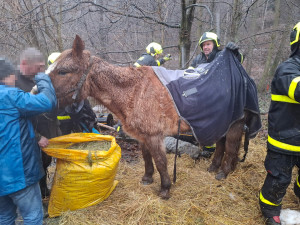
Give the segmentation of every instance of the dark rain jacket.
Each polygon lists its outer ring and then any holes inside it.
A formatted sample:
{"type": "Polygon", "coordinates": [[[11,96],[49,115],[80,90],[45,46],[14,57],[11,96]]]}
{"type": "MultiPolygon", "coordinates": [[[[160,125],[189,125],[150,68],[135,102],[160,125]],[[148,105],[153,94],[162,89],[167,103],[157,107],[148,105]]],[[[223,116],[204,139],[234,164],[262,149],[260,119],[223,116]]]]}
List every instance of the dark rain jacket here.
{"type": "Polygon", "coordinates": [[[299,85],[300,77],[300,55],[298,54],[290,58],[278,66],[271,84],[271,103],[268,116],[268,149],[282,153],[300,155],[300,83],[299,85]]]}
{"type": "Polygon", "coordinates": [[[134,65],[135,67],[144,66],[158,66],[163,65],[161,64],[165,63],[165,60],[163,58],[156,60],[155,57],[147,53],[144,53],[137,61],[134,65]]]}
{"type": "Polygon", "coordinates": [[[41,152],[36,140],[35,135],[31,121],[31,117],[44,112],[49,111],[56,105],[56,99],[55,92],[50,79],[47,75],[39,73],[35,78],[39,93],[40,94],[34,95],[25,92],[17,88],[0,84],[0,169],[0,196],[4,196],[18,191],[39,181],[44,175],[41,159],[41,152]]]}

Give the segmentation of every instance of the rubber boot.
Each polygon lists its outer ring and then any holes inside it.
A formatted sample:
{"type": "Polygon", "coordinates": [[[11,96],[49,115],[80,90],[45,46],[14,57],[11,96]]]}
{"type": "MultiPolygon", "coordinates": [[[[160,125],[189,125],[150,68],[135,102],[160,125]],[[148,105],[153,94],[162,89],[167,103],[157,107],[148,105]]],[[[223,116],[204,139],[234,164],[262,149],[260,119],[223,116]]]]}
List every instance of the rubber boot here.
{"type": "Polygon", "coordinates": [[[274,217],[267,218],[265,222],[266,225],[281,225],[280,217],[278,216],[272,216],[274,217]]]}

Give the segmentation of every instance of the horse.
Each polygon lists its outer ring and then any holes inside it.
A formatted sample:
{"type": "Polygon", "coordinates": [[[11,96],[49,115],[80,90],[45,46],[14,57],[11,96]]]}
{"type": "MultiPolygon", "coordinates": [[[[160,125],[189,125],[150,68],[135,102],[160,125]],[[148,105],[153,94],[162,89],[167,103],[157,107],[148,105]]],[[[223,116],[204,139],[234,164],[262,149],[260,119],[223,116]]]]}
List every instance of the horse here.
{"type": "MultiPolygon", "coordinates": [[[[63,51],[58,59],[49,68],[48,72],[56,92],[59,106],[65,106],[77,101],[84,99],[90,96],[94,98],[112,112],[121,121],[124,131],[139,142],[144,162],[145,171],[141,182],[146,185],[153,182],[154,167],[153,160],[160,175],[161,181],[161,185],[159,195],[162,199],[168,199],[170,196],[171,180],[167,170],[167,161],[164,143],[164,137],[177,135],[178,131],[178,121],[180,117],[168,92],[153,71],[152,67],[146,66],[137,68],[116,66],[112,65],[100,58],[92,55],[89,51],[85,50],[85,45],[80,37],[76,35],[71,49],[63,51]]],[[[226,137],[222,138],[217,144],[215,156],[209,169],[211,171],[218,171],[219,176],[215,178],[221,179],[225,178],[235,167],[239,145],[243,132],[243,125],[245,122],[245,118],[237,121],[230,127],[226,137]],[[227,153],[225,149],[231,149],[227,153]]],[[[190,131],[190,127],[185,121],[181,121],[180,132],[183,133],[190,131]]]]}

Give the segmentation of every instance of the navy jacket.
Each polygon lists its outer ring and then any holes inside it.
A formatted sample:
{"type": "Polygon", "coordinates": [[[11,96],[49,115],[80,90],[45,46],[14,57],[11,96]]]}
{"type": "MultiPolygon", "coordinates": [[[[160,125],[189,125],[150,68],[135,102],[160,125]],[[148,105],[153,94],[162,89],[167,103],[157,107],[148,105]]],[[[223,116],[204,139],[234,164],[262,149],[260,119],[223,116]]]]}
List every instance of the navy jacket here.
{"type": "Polygon", "coordinates": [[[165,60],[163,58],[156,60],[155,57],[147,53],[144,53],[137,61],[134,65],[135,67],[146,66],[159,66],[165,63],[165,60]]]}
{"type": "Polygon", "coordinates": [[[297,54],[287,60],[279,65],[275,73],[271,86],[271,103],[268,116],[268,149],[285,154],[300,155],[300,83],[299,85],[300,77],[300,54],[297,54]]]}
{"type": "Polygon", "coordinates": [[[41,153],[38,145],[36,141],[32,124],[30,120],[31,117],[44,112],[49,111],[56,105],[56,95],[50,79],[47,75],[41,73],[36,76],[35,80],[40,94],[34,95],[25,92],[17,88],[0,84],[0,169],[0,196],[4,196],[18,191],[39,181],[44,175],[41,158],[41,153]]]}

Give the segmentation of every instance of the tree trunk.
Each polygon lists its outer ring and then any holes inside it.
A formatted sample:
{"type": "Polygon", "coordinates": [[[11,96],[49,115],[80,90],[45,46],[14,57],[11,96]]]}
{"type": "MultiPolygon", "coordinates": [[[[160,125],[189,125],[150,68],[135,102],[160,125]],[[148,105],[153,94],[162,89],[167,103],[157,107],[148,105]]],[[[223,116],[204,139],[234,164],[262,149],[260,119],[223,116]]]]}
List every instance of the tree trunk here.
{"type": "Polygon", "coordinates": [[[232,15],[232,20],[231,24],[229,40],[232,41],[236,42],[238,38],[237,36],[238,34],[238,30],[241,19],[242,14],[241,9],[242,4],[241,0],[234,0],[233,10],[232,15]]]}
{"type": "MultiPolygon", "coordinates": [[[[270,42],[268,53],[266,62],[264,68],[263,74],[258,86],[258,91],[261,92],[265,91],[267,89],[265,89],[268,76],[273,76],[273,74],[270,74],[270,70],[272,63],[274,63],[273,57],[275,48],[276,36],[277,35],[273,32],[271,36],[271,44],[270,42]]],[[[278,29],[279,25],[280,9],[280,0],[275,0],[275,7],[274,24],[273,29],[278,29]]]]}
{"type": "Polygon", "coordinates": [[[180,60],[179,64],[180,68],[185,68],[187,67],[186,63],[188,58],[189,58],[190,53],[191,41],[191,29],[194,16],[194,12],[195,8],[193,7],[186,9],[187,6],[196,3],[196,0],[181,0],[181,13],[182,11],[181,25],[179,39],[180,60]]]}

